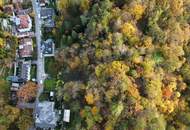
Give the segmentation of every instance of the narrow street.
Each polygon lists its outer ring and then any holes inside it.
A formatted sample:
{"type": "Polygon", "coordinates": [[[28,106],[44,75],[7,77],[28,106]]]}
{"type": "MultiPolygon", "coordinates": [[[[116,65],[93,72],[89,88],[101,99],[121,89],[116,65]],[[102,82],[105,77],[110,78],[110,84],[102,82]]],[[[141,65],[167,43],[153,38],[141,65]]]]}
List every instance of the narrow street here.
{"type": "MultiPolygon", "coordinates": [[[[37,50],[37,76],[38,90],[35,104],[36,108],[39,102],[39,98],[41,94],[43,91],[43,87],[44,87],[43,85],[45,78],[44,60],[44,56],[42,55],[41,46],[41,27],[40,12],[41,7],[39,5],[36,1],[37,0],[32,0],[32,4],[35,15],[35,34],[36,38],[37,50]]],[[[35,107],[34,109],[34,114],[35,112],[35,107]]]]}

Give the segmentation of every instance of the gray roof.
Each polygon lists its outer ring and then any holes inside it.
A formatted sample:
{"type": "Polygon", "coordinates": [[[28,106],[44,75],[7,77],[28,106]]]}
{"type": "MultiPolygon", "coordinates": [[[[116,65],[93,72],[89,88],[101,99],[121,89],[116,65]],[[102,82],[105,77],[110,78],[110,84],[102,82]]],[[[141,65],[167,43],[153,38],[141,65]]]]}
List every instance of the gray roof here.
{"type": "Polygon", "coordinates": [[[54,56],[54,49],[55,49],[54,45],[55,47],[54,42],[52,39],[48,39],[48,40],[42,42],[41,44],[41,48],[43,52],[44,56],[54,56]]]}
{"type": "Polygon", "coordinates": [[[53,19],[51,18],[46,18],[48,19],[44,20],[44,27],[48,27],[51,28],[55,27],[55,23],[53,19]]]}
{"type": "Polygon", "coordinates": [[[8,78],[7,79],[12,82],[19,83],[23,83],[25,81],[23,79],[17,76],[8,76],[8,78]]]}
{"type": "Polygon", "coordinates": [[[27,81],[30,80],[30,76],[31,66],[31,61],[24,61],[22,64],[21,76],[22,78],[23,79],[27,81]]]}
{"type": "Polygon", "coordinates": [[[41,18],[46,18],[51,17],[55,15],[55,12],[53,8],[41,8],[41,10],[40,14],[41,18]]]}
{"type": "Polygon", "coordinates": [[[41,102],[38,104],[36,112],[37,112],[36,116],[36,120],[35,121],[36,127],[43,128],[55,128],[57,124],[58,118],[58,114],[55,110],[54,107],[55,103],[54,102],[44,101],[45,102],[41,102]]]}

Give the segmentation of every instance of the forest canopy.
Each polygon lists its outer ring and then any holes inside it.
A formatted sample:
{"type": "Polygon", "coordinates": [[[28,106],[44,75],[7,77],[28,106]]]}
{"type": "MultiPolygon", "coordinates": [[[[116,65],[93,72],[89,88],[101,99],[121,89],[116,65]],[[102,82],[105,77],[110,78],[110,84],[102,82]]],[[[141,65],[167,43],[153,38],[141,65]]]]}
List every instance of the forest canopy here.
{"type": "Polygon", "coordinates": [[[55,58],[58,65],[56,69],[59,70],[57,86],[57,100],[66,105],[67,108],[71,109],[71,122],[67,127],[68,130],[128,130],[177,130],[190,129],[189,89],[190,83],[190,41],[190,9],[190,0],[79,0],[59,0],[57,4],[59,13],[57,20],[56,27],[53,31],[56,38],[56,45],[59,49],[55,58]]]}

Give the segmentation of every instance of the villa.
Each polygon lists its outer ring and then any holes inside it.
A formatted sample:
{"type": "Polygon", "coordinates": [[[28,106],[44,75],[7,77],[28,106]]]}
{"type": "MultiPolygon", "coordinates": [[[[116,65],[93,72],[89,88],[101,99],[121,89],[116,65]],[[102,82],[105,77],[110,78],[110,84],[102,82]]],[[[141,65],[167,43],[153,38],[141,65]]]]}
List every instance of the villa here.
{"type": "Polygon", "coordinates": [[[17,31],[21,33],[26,32],[27,32],[31,31],[32,27],[32,21],[29,15],[25,14],[27,15],[20,15],[14,16],[13,20],[15,23],[17,31]]]}
{"type": "Polygon", "coordinates": [[[54,56],[55,50],[55,45],[53,40],[51,39],[47,39],[47,40],[42,42],[41,44],[41,48],[44,56],[47,57],[49,57],[54,56]]]}
{"type": "Polygon", "coordinates": [[[45,129],[43,128],[50,129],[54,129],[56,127],[58,119],[58,112],[56,112],[56,110],[54,108],[55,104],[54,102],[44,101],[42,102],[41,102],[37,104],[36,117],[35,124],[37,128],[41,128],[45,129]]]}

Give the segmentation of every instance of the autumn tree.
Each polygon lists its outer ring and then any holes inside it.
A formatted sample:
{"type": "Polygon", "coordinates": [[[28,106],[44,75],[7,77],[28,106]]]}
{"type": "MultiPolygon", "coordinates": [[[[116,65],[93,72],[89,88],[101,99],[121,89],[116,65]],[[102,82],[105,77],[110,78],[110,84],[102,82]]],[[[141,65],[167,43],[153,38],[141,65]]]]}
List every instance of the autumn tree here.
{"type": "Polygon", "coordinates": [[[26,84],[21,87],[21,88],[17,93],[17,94],[19,101],[23,101],[27,102],[32,100],[36,97],[37,91],[37,85],[33,82],[27,82],[26,84]]]}
{"type": "Polygon", "coordinates": [[[32,112],[28,110],[24,110],[20,112],[22,113],[21,114],[18,119],[17,123],[18,127],[20,130],[24,130],[28,129],[32,126],[33,120],[32,112]]]}
{"type": "Polygon", "coordinates": [[[110,130],[160,130],[189,129],[188,124],[188,118],[189,106],[188,108],[189,92],[188,88],[189,82],[189,69],[190,53],[189,48],[190,28],[189,23],[190,17],[189,12],[189,0],[153,0],[149,1],[133,0],[83,0],[79,1],[73,0],[60,0],[59,9],[60,13],[54,33],[59,48],[56,54],[55,58],[58,63],[60,71],[58,75],[57,88],[57,99],[60,103],[60,106],[64,106],[71,109],[73,119],[67,129],[70,130],[76,129],[77,130],[97,130],[101,129],[110,130]],[[180,117],[184,117],[184,122],[180,117]]]}

